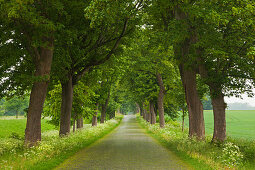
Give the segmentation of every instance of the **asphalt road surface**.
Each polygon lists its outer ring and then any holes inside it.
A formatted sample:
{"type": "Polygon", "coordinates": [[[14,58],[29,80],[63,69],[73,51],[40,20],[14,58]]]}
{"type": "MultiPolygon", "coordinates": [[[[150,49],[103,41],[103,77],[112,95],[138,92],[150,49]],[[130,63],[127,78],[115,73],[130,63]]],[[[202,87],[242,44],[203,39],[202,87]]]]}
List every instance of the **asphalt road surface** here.
{"type": "Polygon", "coordinates": [[[90,146],[80,151],[60,165],[55,169],[66,169],[70,170],[74,169],[103,170],[148,170],[152,169],[163,170],[172,169],[176,170],[181,169],[191,169],[175,156],[175,155],[165,148],[154,139],[146,133],[146,131],[139,126],[134,115],[129,115],[124,117],[120,125],[113,132],[101,139],[96,142],[90,146]]]}

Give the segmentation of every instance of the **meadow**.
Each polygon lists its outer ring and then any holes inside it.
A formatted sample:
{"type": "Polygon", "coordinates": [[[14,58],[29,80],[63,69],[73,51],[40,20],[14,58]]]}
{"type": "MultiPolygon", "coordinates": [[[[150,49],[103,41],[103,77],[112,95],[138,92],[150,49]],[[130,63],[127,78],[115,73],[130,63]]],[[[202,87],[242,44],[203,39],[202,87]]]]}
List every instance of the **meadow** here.
{"type": "MultiPolygon", "coordinates": [[[[227,110],[226,113],[227,136],[233,138],[240,138],[254,140],[255,138],[255,110],[227,110]]],[[[209,135],[213,134],[213,111],[211,110],[205,110],[204,112],[205,126],[206,134],[209,135]]],[[[185,127],[188,127],[188,117],[186,117],[185,122],[185,127]]],[[[178,120],[180,123],[180,118],[178,120]]]]}
{"type": "MultiPolygon", "coordinates": [[[[26,118],[22,117],[21,117],[17,119],[16,120],[15,116],[10,116],[6,117],[0,117],[0,138],[4,138],[15,137],[15,136],[17,137],[24,138],[25,131],[26,125],[26,118]]],[[[46,132],[47,131],[56,129],[56,127],[54,125],[50,124],[46,121],[49,121],[46,119],[42,119],[41,124],[42,132],[46,132]]]]}

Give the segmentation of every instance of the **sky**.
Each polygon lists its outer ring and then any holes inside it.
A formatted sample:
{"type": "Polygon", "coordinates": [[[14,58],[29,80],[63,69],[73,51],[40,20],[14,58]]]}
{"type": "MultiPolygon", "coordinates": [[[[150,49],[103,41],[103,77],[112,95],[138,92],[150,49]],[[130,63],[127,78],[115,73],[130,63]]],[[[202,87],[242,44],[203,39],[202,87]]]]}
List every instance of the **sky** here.
{"type": "MultiPolygon", "coordinates": [[[[246,103],[250,105],[251,106],[255,107],[255,97],[251,97],[253,98],[246,96],[248,95],[243,94],[245,95],[242,95],[242,97],[243,99],[238,98],[234,97],[225,97],[225,102],[228,103],[246,103]]],[[[254,94],[255,93],[255,89],[253,89],[254,94]]]]}

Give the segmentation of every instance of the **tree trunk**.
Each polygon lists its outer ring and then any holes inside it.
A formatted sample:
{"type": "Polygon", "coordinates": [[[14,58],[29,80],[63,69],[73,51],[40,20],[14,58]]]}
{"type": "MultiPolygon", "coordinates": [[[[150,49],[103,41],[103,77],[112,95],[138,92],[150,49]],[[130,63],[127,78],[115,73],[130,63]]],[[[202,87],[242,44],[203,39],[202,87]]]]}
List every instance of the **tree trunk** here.
{"type": "Polygon", "coordinates": [[[96,107],[95,114],[93,115],[92,122],[92,126],[97,126],[97,120],[98,108],[99,104],[97,102],[96,107]]]}
{"type": "Polygon", "coordinates": [[[154,111],[156,116],[156,118],[158,114],[157,105],[154,106],[154,111]]]}
{"type": "Polygon", "coordinates": [[[140,107],[138,103],[134,103],[136,104],[136,113],[140,113],[140,107]]]}
{"type": "MultiPolygon", "coordinates": [[[[224,100],[224,95],[222,92],[221,85],[216,85],[211,82],[204,82],[209,86],[210,92],[210,94],[212,102],[214,118],[214,131],[213,135],[212,142],[224,142],[224,141],[226,138],[226,121],[225,114],[226,104],[224,100]]],[[[205,66],[204,61],[202,58],[198,58],[197,60],[199,64],[199,72],[202,78],[204,79],[208,79],[208,72],[205,66]]],[[[197,53],[199,54],[202,52],[198,50],[197,49],[197,53]]]]}
{"type": "Polygon", "coordinates": [[[18,111],[16,111],[16,119],[18,119],[18,111]]]}
{"type": "Polygon", "coordinates": [[[73,132],[75,132],[75,124],[76,120],[74,118],[73,123],[73,132]]]}
{"type": "Polygon", "coordinates": [[[151,100],[150,102],[150,111],[151,117],[150,122],[151,124],[155,124],[156,122],[156,116],[153,102],[151,100]]]}
{"type": "Polygon", "coordinates": [[[69,76],[69,80],[67,82],[61,83],[62,87],[62,100],[61,107],[60,124],[60,128],[59,135],[68,135],[66,134],[70,133],[71,115],[72,108],[73,96],[73,91],[72,76],[69,76]]]}
{"type": "Polygon", "coordinates": [[[27,121],[25,133],[25,143],[31,145],[31,146],[36,144],[37,142],[41,140],[41,115],[43,108],[44,102],[46,97],[48,85],[48,83],[50,79],[50,73],[52,61],[53,53],[53,42],[51,42],[48,46],[50,47],[46,48],[41,47],[40,50],[40,54],[36,51],[35,64],[36,68],[35,75],[37,77],[45,76],[45,79],[41,81],[34,82],[31,90],[29,106],[27,116],[27,121]]]}
{"type": "Polygon", "coordinates": [[[140,110],[140,116],[143,116],[143,103],[141,104],[139,104],[140,110]]]}
{"type": "Polygon", "coordinates": [[[224,100],[224,96],[221,91],[217,91],[221,93],[216,96],[212,95],[211,94],[212,98],[212,102],[214,117],[214,130],[213,137],[212,141],[215,142],[224,142],[224,141],[226,138],[226,121],[225,114],[226,104],[224,100]]]}
{"type": "Polygon", "coordinates": [[[182,115],[182,132],[184,132],[184,125],[185,121],[184,123],[185,119],[185,112],[183,108],[182,110],[183,114],[182,115]]]}
{"type": "Polygon", "coordinates": [[[146,106],[143,106],[143,119],[146,120],[146,116],[147,112],[146,110],[146,106]]]}
{"type": "Polygon", "coordinates": [[[78,119],[77,120],[77,129],[83,128],[83,118],[82,117],[78,119]]]}
{"type": "Polygon", "coordinates": [[[203,107],[201,102],[197,91],[196,78],[196,73],[192,70],[188,70],[184,69],[184,67],[182,63],[179,67],[182,81],[185,92],[185,98],[187,103],[189,115],[189,136],[192,137],[196,137],[199,139],[204,139],[205,135],[204,119],[203,114],[203,107]]]}
{"type": "Polygon", "coordinates": [[[107,98],[104,104],[102,104],[102,108],[101,117],[100,123],[104,123],[106,116],[106,110],[109,102],[110,96],[110,92],[109,90],[107,98]]]}
{"type": "Polygon", "coordinates": [[[148,112],[147,113],[147,122],[151,123],[151,115],[150,111],[148,112]]]}
{"type": "Polygon", "coordinates": [[[187,20],[189,13],[182,11],[179,6],[176,6],[174,16],[175,14],[175,19],[178,20],[185,22],[188,26],[189,37],[185,39],[182,43],[177,44],[175,48],[175,55],[179,57],[178,58],[180,62],[179,68],[183,85],[185,92],[185,96],[188,108],[189,116],[189,136],[191,137],[195,136],[199,139],[204,139],[205,135],[204,119],[203,114],[203,107],[198,94],[196,84],[196,74],[193,61],[189,58],[190,52],[190,47],[191,45],[196,43],[198,39],[195,28],[187,23],[187,20]],[[190,68],[188,70],[188,67],[192,67],[190,68]]]}
{"type": "Polygon", "coordinates": [[[144,108],[144,121],[145,119],[148,123],[149,122],[149,118],[148,115],[149,115],[147,111],[146,106],[144,108]]]}
{"type": "Polygon", "coordinates": [[[160,73],[157,73],[156,76],[158,84],[160,88],[158,96],[158,101],[156,102],[158,102],[159,118],[160,127],[163,128],[164,128],[165,124],[164,113],[164,100],[165,88],[164,86],[162,77],[160,73]]]}

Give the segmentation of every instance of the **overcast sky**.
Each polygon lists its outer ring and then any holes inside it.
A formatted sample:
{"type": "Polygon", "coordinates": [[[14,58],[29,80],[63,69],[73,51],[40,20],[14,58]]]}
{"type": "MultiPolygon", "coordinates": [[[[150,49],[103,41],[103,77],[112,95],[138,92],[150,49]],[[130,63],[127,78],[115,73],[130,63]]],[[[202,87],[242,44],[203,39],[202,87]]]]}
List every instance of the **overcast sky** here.
{"type": "MultiPolygon", "coordinates": [[[[229,97],[231,98],[225,97],[225,102],[228,103],[246,103],[250,105],[251,106],[255,107],[255,97],[253,97],[251,98],[246,95],[242,95],[242,97],[243,99],[238,98],[234,97],[229,97]]],[[[255,93],[255,89],[253,89],[254,94],[255,93]]]]}

